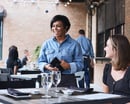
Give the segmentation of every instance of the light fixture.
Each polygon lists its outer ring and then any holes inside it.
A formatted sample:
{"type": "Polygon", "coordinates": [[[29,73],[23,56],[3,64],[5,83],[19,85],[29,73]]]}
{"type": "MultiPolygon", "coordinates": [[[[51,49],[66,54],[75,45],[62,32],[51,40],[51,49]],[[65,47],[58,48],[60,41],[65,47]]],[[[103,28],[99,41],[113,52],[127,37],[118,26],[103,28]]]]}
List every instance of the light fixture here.
{"type": "Polygon", "coordinates": [[[71,0],[59,0],[60,3],[64,3],[64,5],[66,8],[69,4],[70,6],[70,3],[73,1],[71,0]]]}
{"type": "Polygon", "coordinates": [[[93,3],[92,5],[91,3],[90,8],[93,9],[94,7],[93,3]]]}

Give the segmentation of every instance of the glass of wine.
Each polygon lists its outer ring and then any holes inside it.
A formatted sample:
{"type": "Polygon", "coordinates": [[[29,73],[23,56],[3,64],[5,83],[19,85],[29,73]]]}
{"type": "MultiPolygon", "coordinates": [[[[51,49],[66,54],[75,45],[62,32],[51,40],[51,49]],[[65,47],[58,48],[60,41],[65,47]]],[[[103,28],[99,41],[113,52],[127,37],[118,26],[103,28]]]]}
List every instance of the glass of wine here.
{"type": "Polygon", "coordinates": [[[52,72],[53,80],[53,85],[55,86],[56,90],[54,91],[58,92],[57,87],[61,80],[61,72],[59,71],[54,71],[52,72]]]}
{"type": "Polygon", "coordinates": [[[42,86],[45,92],[45,95],[41,97],[45,98],[49,98],[52,97],[48,95],[48,91],[51,87],[53,82],[53,78],[51,73],[44,73],[42,77],[42,86]]]}

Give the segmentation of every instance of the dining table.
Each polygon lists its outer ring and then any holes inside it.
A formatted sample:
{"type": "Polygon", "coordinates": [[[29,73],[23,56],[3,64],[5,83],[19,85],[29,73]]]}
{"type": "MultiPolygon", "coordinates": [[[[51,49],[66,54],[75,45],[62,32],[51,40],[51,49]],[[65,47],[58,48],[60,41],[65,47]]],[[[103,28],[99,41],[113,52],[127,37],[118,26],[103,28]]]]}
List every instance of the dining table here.
{"type": "Polygon", "coordinates": [[[53,88],[50,88],[48,93],[50,97],[48,98],[44,98],[45,94],[45,89],[41,88],[28,88],[14,89],[23,93],[27,93],[30,95],[24,96],[15,96],[10,94],[7,89],[0,90],[0,104],[127,104],[125,103],[130,102],[130,97],[124,96],[113,94],[109,94],[101,92],[97,92],[92,90],[90,91],[85,90],[76,88],[72,88],[58,87],[58,92],[56,92],[55,87],[51,87],[53,88]],[[70,92],[71,90],[71,93],[67,93],[68,91],[70,92]]]}
{"type": "Polygon", "coordinates": [[[19,74],[15,75],[11,75],[9,76],[13,79],[22,79],[26,80],[35,79],[39,76],[43,75],[41,74],[19,74]]]}

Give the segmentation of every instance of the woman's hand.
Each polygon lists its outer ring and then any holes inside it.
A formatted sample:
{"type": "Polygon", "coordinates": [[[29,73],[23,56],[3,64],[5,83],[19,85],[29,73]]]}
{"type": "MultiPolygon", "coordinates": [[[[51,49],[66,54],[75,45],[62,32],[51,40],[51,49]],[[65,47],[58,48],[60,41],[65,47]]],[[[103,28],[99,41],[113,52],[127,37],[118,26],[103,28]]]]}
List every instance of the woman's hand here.
{"type": "Polygon", "coordinates": [[[70,69],[70,64],[66,62],[63,60],[61,60],[61,64],[60,64],[65,70],[70,69]]]}
{"type": "Polygon", "coordinates": [[[45,68],[48,70],[53,71],[58,71],[59,69],[55,67],[51,67],[50,63],[49,65],[48,63],[46,66],[45,64],[45,68]]]}

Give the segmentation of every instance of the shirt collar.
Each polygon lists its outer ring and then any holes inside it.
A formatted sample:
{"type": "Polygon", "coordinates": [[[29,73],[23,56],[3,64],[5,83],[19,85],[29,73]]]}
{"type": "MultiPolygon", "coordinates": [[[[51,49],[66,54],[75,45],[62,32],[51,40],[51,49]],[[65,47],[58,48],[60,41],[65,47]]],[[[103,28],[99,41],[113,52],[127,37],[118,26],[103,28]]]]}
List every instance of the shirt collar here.
{"type": "MultiPolygon", "coordinates": [[[[65,41],[69,40],[70,36],[69,34],[66,34],[65,38],[64,42],[65,41]]],[[[57,41],[54,35],[53,40],[56,41],[57,41]]]]}

